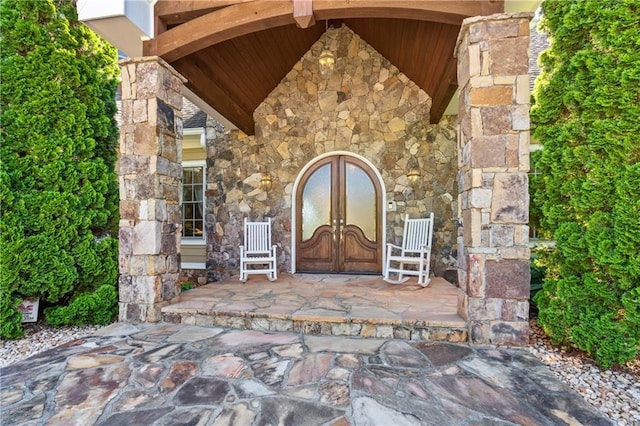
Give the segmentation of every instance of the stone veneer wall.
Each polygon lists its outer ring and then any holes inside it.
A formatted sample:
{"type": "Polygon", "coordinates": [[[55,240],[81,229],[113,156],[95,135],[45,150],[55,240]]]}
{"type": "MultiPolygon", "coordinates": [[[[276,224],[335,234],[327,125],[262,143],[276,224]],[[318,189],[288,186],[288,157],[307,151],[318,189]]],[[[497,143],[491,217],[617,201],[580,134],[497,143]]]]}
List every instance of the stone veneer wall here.
{"type": "Polygon", "coordinates": [[[461,134],[459,140],[460,169],[459,173],[460,205],[463,227],[459,240],[459,282],[466,295],[458,309],[469,321],[471,341],[478,343],[509,344],[526,344],[528,340],[528,324],[530,275],[528,239],[528,228],[529,112],[529,78],[528,74],[530,14],[500,15],[472,18],[464,21],[458,40],[458,80],[460,89],[459,112],[461,134]]]}
{"type": "Polygon", "coordinates": [[[404,214],[418,218],[433,210],[436,218],[434,238],[433,269],[440,276],[455,268],[457,225],[457,148],[455,122],[446,116],[437,126],[429,124],[431,98],[345,25],[338,29],[331,28],[303,57],[255,111],[256,136],[249,136],[234,130],[208,146],[207,207],[207,265],[209,282],[238,273],[238,247],[241,243],[243,216],[257,221],[267,217],[274,218],[273,240],[279,247],[280,270],[291,271],[291,205],[294,181],[303,167],[318,155],[334,151],[349,151],[364,157],[373,163],[383,177],[387,199],[397,201],[397,211],[387,213],[387,241],[398,243],[401,238],[404,214]],[[320,76],[317,60],[324,44],[324,37],[337,59],[334,73],[326,80],[320,76]],[[411,187],[406,174],[411,156],[418,161],[421,172],[421,182],[411,187]],[[261,172],[267,172],[273,177],[273,189],[267,193],[259,188],[261,172]]]}
{"type": "Polygon", "coordinates": [[[122,61],[122,124],[121,128],[118,165],[120,196],[119,250],[119,320],[129,322],[155,322],[160,320],[160,308],[180,293],[178,282],[180,264],[179,251],[181,237],[182,151],[182,93],[183,78],[164,61],[156,57],[145,57],[122,61]]]}

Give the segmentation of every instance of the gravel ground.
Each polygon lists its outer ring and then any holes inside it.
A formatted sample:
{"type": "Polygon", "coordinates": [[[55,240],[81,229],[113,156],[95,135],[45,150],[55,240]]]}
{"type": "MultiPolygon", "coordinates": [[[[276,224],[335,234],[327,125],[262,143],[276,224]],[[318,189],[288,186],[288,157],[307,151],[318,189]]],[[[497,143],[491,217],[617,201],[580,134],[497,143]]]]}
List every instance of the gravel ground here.
{"type": "MultiPolygon", "coordinates": [[[[590,403],[611,419],[614,423],[621,426],[640,425],[640,360],[628,363],[626,366],[612,370],[601,370],[581,353],[565,351],[551,345],[533,319],[530,323],[531,334],[529,351],[552,370],[559,379],[581,394],[590,403]]],[[[25,324],[25,338],[12,341],[0,340],[0,368],[11,364],[45,350],[91,334],[101,326],[51,328],[42,323],[25,324]]]]}
{"type": "Polygon", "coordinates": [[[35,323],[27,323],[23,325],[25,333],[23,338],[15,340],[6,340],[0,339],[0,368],[9,365],[51,348],[64,344],[78,338],[90,335],[103,326],[62,327],[58,328],[51,327],[42,322],[35,323]]]}
{"type": "Polygon", "coordinates": [[[566,351],[551,344],[535,320],[530,320],[530,344],[529,351],[548,367],[558,378],[580,394],[589,402],[616,424],[621,426],[632,425],[640,425],[640,358],[628,363],[624,366],[614,369],[604,370],[595,365],[585,354],[578,351],[566,351]]]}

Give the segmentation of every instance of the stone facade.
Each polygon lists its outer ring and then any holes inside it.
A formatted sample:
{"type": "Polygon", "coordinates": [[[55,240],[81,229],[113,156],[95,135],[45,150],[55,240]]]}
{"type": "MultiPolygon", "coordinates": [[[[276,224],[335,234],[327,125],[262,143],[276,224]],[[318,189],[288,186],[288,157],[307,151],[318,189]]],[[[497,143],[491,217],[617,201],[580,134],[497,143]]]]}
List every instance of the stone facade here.
{"type": "MultiPolygon", "coordinates": [[[[207,188],[206,193],[207,277],[211,282],[237,273],[242,217],[258,220],[268,216],[274,219],[273,240],[280,248],[280,269],[291,270],[292,202],[294,184],[302,169],[320,155],[345,151],[368,160],[380,174],[387,199],[397,202],[397,210],[386,212],[386,240],[398,243],[402,233],[402,219],[406,213],[416,218],[435,211],[434,272],[445,277],[457,253],[459,286],[465,291],[458,303],[458,311],[467,321],[470,340],[479,343],[526,345],[528,338],[529,257],[528,238],[529,102],[528,51],[530,14],[484,16],[464,21],[457,48],[460,97],[458,136],[452,119],[445,117],[437,127],[429,124],[430,97],[345,26],[329,30],[294,67],[254,113],[256,135],[212,132],[207,142],[207,188]],[[336,57],[336,69],[327,80],[321,77],[316,63],[325,41],[336,57]],[[411,185],[406,174],[413,161],[420,168],[421,182],[411,185]],[[263,172],[271,175],[274,187],[267,193],[259,187],[263,172]]],[[[159,321],[160,308],[179,294],[181,211],[182,78],[159,58],[140,58],[122,63],[122,122],[119,165],[120,203],[119,264],[120,321],[159,321]]]]}
{"type": "Polygon", "coordinates": [[[515,14],[472,18],[465,20],[459,36],[457,49],[458,65],[460,135],[459,140],[459,197],[462,226],[458,241],[459,283],[466,295],[459,305],[459,311],[469,321],[469,334],[472,341],[478,343],[509,344],[526,344],[528,340],[528,304],[530,280],[528,234],[529,106],[529,14],[515,14]]]}
{"type": "MultiPolygon", "coordinates": [[[[404,216],[423,217],[433,210],[436,219],[434,236],[433,271],[441,276],[455,270],[457,201],[456,123],[448,116],[438,125],[429,125],[430,97],[350,29],[344,26],[337,29],[331,28],[303,57],[255,111],[256,135],[250,137],[236,130],[208,145],[207,232],[207,265],[210,282],[238,273],[238,247],[241,243],[243,216],[257,221],[269,216],[274,219],[273,240],[279,247],[280,270],[291,271],[292,202],[294,182],[305,165],[321,154],[348,151],[369,160],[381,174],[387,200],[394,200],[398,206],[395,212],[386,212],[386,238],[388,242],[400,243],[404,216]],[[319,73],[318,58],[325,43],[337,58],[334,72],[325,80],[319,73]],[[411,186],[406,174],[411,160],[417,163],[421,173],[421,181],[411,186]],[[258,184],[263,173],[269,173],[273,180],[273,187],[267,194],[258,184]]],[[[455,281],[455,274],[449,274],[449,279],[455,281]]]]}
{"type": "Polygon", "coordinates": [[[120,195],[119,253],[119,320],[131,322],[147,321],[151,322],[160,321],[160,308],[179,294],[178,280],[180,265],[179,251],[181,230],[182,160],[182,123],[181,116],[183,79],[169,65],[159,58],[147,57],[122,62],[122,122],[120,140],[120,154],[118,163],[120,195]]]}
{"type": "Polygon", "coordinates": [[[187,283],[192,284],[197,286],[207,284],[207,275],[206,270],[202,269],[189,269],[181,268],[179,278],[179,284],[187,283]]]}

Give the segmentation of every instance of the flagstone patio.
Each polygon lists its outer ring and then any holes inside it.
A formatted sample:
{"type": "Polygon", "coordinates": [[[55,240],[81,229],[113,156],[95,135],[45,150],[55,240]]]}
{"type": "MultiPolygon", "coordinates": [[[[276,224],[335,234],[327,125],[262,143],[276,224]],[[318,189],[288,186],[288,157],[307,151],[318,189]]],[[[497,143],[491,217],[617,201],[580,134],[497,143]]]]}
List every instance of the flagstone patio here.
{"type": "Polygon", "coordinates": [[[0,417],[2,425],[266,425],[395,425],[612,425],[609,421],[558,379],[532,355],[521,349],[500,349],[440,342],[412,342],[396,339],[371,339],[233,330],[223,328],[159,323],[116,323],[97,331],[94,336],[85,337],[0,369],[0,417]]]}
{"type": "Polygon", "coordinates": [[[392,285],[385,282],[381,276],[344,275],[284,274],[274,283],[261,276],[252,276],[245,285],[234,277],[183,292],[178,301],[162,308],[162,321],[204,326],[213,326],[266,331],[284,331],[312,334],[355,336],[366,338],[398,338],[402,339],[459,342],[466,342],[468,338],[466,322],[457,312],[458,297],[462,297],[462,291],[442,278],[434,277],[428,287],[422,288],[414,278],[403,284],[392,285]]]}

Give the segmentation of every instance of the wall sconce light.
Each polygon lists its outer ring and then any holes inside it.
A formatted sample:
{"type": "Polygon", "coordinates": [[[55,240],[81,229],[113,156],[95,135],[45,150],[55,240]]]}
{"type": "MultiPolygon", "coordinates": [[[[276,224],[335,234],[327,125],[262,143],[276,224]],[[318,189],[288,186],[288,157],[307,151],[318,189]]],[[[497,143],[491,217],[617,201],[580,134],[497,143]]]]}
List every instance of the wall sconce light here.
{"type": "Polygon", "coordinates": [[[273,184],[271,176],[267,173],[263,173],[260,182],[260,187],[263,191],[267,192],[271,190],[272,188],[272,184],[273,184]]]}
{"type": "Polygon", "coordinates": [[[324,47],[322,51],[318,60],[319,65],[320,73],[323,78],[328,79],[331,75],[334,69],[335,61],[335,57],[332,52],[328,49],[327,45],[328,35],[328,20],[326,20],[326,30],[325,34],[324,47]]]}
{"type": "Polygon", "coordinates": [[[421,174],[420,172],[418,163],[414,156],[410,158],[408,165],[407,178],[411,184],[415,184],[420,180],[421,174]]]}

